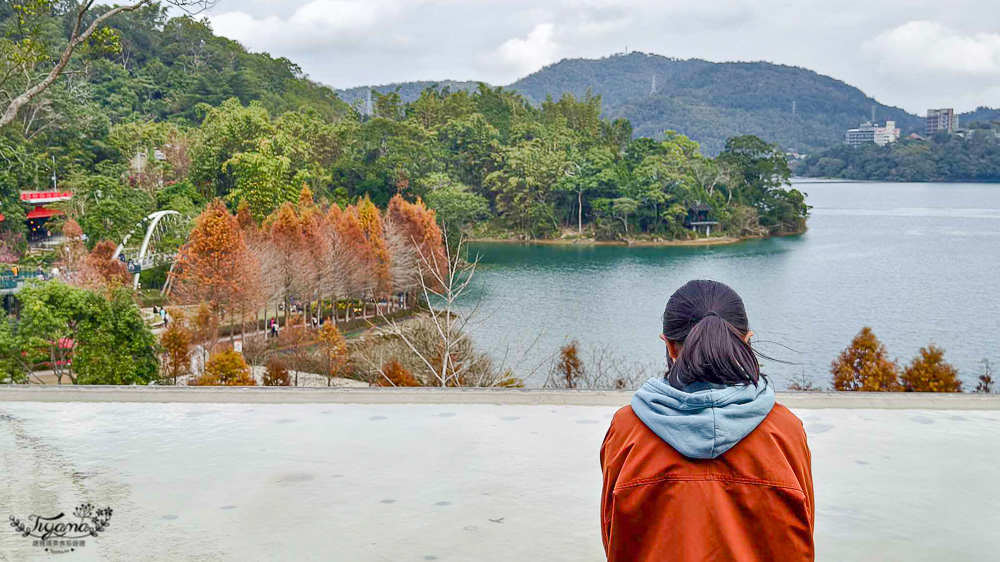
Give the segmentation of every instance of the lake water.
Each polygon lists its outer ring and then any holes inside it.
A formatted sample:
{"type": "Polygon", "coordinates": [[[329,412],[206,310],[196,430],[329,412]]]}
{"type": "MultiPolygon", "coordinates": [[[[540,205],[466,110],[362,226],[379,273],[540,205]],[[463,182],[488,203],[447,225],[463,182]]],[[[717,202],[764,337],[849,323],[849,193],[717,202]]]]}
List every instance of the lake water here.
{"type": "Polygon", "coordinates": [[[871,326],[893,356],[906,363],[931,341],[946,349],[945,358],[959,369],[967,391],[973,387],[983,358],[1000,365],[1000,185],[801,182],[795,185],[807,193],[813,209],[805,235],[710,247],[631,248],[615,246],[568,246],[479,243],[470,245],[471,252],[482,255],[477,284],[482,302],[473,331],[477,344],[528,378],[529,387],[543,384],[547,360],[566,341],[577,338],[585,349],[604,347],[629,360],[665,367],[660,318],[669,294],[689,279],[710,278],[731,285],[744,298],[759,350],[791,364],[762,361],[763,371],[772,376],[780,388],[803,375],[821,387],[830,387],[829,364],[863,326],[871,326]]]}

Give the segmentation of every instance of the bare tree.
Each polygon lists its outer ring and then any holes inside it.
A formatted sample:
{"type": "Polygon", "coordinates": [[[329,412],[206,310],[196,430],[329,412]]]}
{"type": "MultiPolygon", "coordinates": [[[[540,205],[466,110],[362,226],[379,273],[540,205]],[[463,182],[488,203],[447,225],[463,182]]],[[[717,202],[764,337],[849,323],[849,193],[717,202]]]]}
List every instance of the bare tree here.
{"type": "Polygon", "coordinates": [[[418,244],[414,243],[418,257],[420,288],[428,309],[426,316],[435,338],[432,346],[420,341],[426,338],[427,330],[409,330],[400,325],[397,321],[381,314],[385,327],[377,328],[380,333],[398,338],[429,372],[432,386],[497,386],[512,378],[509,372],[493,368],[483,371],[481,361],[486,355],[473,352],[466,327],[479,309],[478,303],[470,310],[461,310],[459,302],[469,291],[479,259],[469,261],[462,258],[462,249],[465,244],[464,238],[460,238],[455,248],[445,245],[445,264],[441,264],[437,256],[423,252],[418,244]]]}
{"type": "Polygon", "coordinates": [[[589,348],[585,359],[581,358],[580,345],[574,340],[561,347],[558,353],[551,359],[549,372],[543,388],[552,389],[615,390],[635,390],[647,379],[660,372],[657,365],[629,359],[618,354],[608,345],[589,348]]]}
{"type": "Polygon", "coordinates": [[[386,220],[386,244],[392,258],[390,265],[390,275],[392,287],[396,291],[409,294],[420,289],[421,285],[421,270],[419,262],[419,247],[407,237],[403,228],[391,220],[386,220]]]}
{"type": "MultiPolygon", "coordinates": [[[[150,4],[153,0],[141,0],[130,5],[116,6],[99,15],[86,26],[85,21],[97,0],[85,0],[78,5],[74,24],[68,42],[55,65],[48,73],[41,77],[29,78],[25,84],[24,90],[18,95],[12,98],[0,118],[0,128],[7,126],[16,118],[20,109],[29,103],[53,84],[65,70],[77,48],[84,43],[109,19],[123,12],[133,12],[145,5],[150,4]]],[[[166,2],[190,13],[196,13],[212,7],[219,0],[168,0],[166,2]]],[[[28,75],[34,65],[35,60],[25,60],[20,69],[9,69],[8,75],[15,70],[28,75]]]]}

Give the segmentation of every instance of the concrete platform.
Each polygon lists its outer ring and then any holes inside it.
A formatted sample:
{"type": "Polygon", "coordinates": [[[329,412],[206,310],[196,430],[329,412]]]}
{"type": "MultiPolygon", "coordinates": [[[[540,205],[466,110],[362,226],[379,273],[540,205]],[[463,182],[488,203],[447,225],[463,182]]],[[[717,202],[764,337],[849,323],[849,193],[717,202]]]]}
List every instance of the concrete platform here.
{"type": "MultiPolygon", "coordinates": [[[[335,404],[147,403],[10,401],[10,389],[0,391],[0,464],[5,477],[0,484],[2,517],[69,514],[84,501],[114,509],[109,528],[59,560],[414,560],[497,561],[532,560],[602,561],[598,516],[600,473],[597,454],[615,405],[439,403],[414,404],[335,404]]],[[[1000,480],[996,476],[1000,453],[1000,412],[989,407],[1000,399],[979,400],[980,409],[792,408],[804,420],[812,447],[818,508],[817,541],[819,560],[990,560],[1000,551],[1000,480]]],[[[5,524],[0,533],[0,560],[50,560],[49,554],[5,524]]],[[[577,393],[557,393],[555,399],[581,399],[577,393]]]]}

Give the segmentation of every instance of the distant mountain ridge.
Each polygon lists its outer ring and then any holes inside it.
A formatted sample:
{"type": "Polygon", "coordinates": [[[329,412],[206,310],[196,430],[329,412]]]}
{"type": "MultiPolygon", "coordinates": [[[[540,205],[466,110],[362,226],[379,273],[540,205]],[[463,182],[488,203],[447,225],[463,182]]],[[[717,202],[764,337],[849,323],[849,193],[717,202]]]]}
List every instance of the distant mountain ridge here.
{"type": "Polygon", "coordinates": [[[342,100],[353,106],[358,103],[366,101],[370,90],[374,90],[383,95],[397,90],[402,100],[408,102],[417,99],[422,91],[429,87],[448,88],[453,91],[463,90],[472,91],[477,89],[480,83],[475,81],[455,81],[451,80],[431,81],[418,81],[369,86],[361,86],[335,91],[342,100]]]}
{"type": "MultiPolygon", "coordinates": [[[[556,99],[566,92],[580,98],[589,92],[602,96],[604,116],[610,118],[625,117],[631,121],[637,136],[659,137],[667,130],[675,130],[700,142],[706,155],[720,152],[727,138],[743,134],[753,134],[792,150],[807,152],[834,145],[843,140],[845,130],[871,119],[873,105],[876,121],[894,120],[904,133],[923,133],[924,119],[899,108],[880,103],[860,90],[841,81],[803,68],[762,62],[713,62],[696,59],[677,59],[656,55],[635,52],[599,59],[566,59],[548,66],[507,86],[537,104],[550,95],[556,99]]],[[[375,90],[384,93],[398,88],[403,100],[414,100],[424,88],[438,84],[455,89],[475,89],[479,82],[424,81],[376,86],[375,90]]],[[[367,86],[337,91],[346,102],[367,96],[367,86]]],[[[995,112],[984,108],[979,114],[995,112]]]]}

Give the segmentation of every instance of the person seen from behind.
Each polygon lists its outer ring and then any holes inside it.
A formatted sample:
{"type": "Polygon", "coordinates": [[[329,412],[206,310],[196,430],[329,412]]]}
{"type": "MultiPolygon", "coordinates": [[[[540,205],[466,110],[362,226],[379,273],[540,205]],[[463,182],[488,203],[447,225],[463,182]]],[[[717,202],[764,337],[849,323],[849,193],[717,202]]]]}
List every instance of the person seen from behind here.
{"type": "Polygon", "coordinates": [[[813,561],[815,512],[810,453],[801,421],[783,405],[776,404],[772,384],[762,374],[749,340],[752,336],[743,302],[734,289],[712,280],[689,281],[671,296],[664,311],[662,338],[666,345],[668,368],[666,375],[649,379],[634,395],[630,404],[616,412],[604,441],[600,457],[604,475],[601,514],[604,547],[609,561],[813,561]]]}

